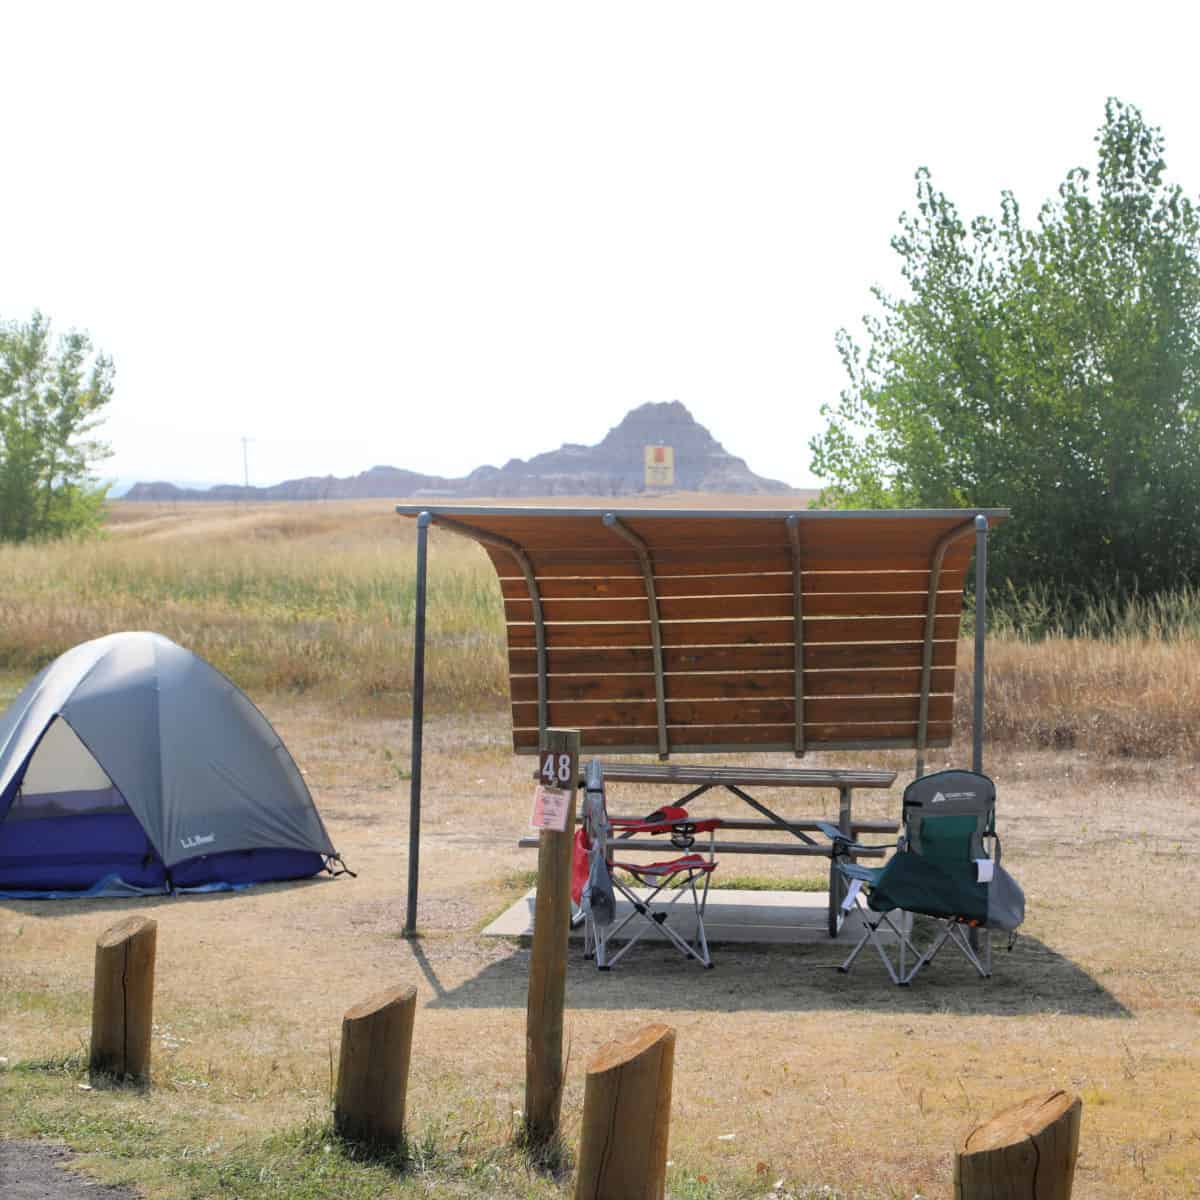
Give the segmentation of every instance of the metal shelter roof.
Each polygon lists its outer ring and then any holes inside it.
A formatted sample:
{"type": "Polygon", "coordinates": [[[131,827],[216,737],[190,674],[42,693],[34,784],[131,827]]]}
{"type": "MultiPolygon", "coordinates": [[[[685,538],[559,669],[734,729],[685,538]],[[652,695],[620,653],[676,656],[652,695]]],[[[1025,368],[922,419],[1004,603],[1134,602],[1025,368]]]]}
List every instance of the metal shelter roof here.
{"type": "MultiPolygon", "coordinates": [[[[917,748],[919,773],[925,748],[949,744],[953,724],[954,680],[965,574],[973,552],[979,550],[977,586],[982,585],[986,532],[1009,515],[1006,509],[906,510],[700,510],[399,504],[395,511],[481,542],[496,569],[505,603],[514,750],[535,753],[543,730],[556,726],[580,729],[585,750],[607,754],[791,751],[800,756],[808,749],[917,748]]],[[[976,742],[981,739],[981,702],[977,691],[976,742]]]]}

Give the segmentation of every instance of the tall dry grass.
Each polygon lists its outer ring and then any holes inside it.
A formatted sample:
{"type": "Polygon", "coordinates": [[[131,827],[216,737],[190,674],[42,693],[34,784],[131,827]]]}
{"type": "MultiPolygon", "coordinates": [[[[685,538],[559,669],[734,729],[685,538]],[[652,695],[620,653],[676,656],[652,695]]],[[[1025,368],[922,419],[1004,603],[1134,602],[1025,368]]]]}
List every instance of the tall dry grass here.
{"type": "MultiPolygon", "coordinates": [[[[81,640],[124,629],[156,629],[207,658],[252,694],[307,692],[354,710],[401,716],[409,709],[415,576],[414,524],[394,515],[386,502],[274,505],[112,505],[106,537],[86,543],[0,548],[0,671],[29,674],[81,640]]],[[[1186,591],[1154,601],[1127,599],[1075,613],[1073,620],[1091,636],[1064,636],[1047,603],[996,596],[988,654],[987,735],[993,743],[1078,750],[1104,756],[1199,755],[1200,751],[1200,594],[1186,591]]],[[[427,692],[431,706],[460,711],[502,707],[507,695],[502,610],[493,570],[477,545],[434,529],[431,536],[427,692]]],[[[958,737],[969,736],[972,655],[965,641],[960,654],[958,737]]]]}
{"type": "MultiPolygon", "coordinates": [[[[408,711],[415,602],[414,526],[379,503],[241,507],[115,505],[106,537],[87,542],[0,547],[0,669],[31,673],[79,641],[122,630],[149,629],[162,633],[205,657],[251,693],[302,692],[391,714],[408,711]]],[[[430,546],[427,694],[432,704],[455,708],[499,704],[507,694],[499,588],[484,554],[470,541],[433,531],[430,546]]]]}

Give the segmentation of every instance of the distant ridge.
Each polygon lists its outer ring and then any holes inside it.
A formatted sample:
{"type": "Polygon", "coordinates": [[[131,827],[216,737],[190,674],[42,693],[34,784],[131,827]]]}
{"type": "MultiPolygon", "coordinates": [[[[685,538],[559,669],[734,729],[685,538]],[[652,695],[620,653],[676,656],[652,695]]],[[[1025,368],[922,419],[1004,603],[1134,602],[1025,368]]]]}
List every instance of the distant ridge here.
{"type": "Polygon", "coordinates": [[[645,404],[633,409],[595,447],[569,443],[528,460],[512,459],[502,467],[482,466],[461,478],[430,476],[390,466],[377,466],[350,478],[312,477],[291,480],[269,487],[221,485],[205,489],[180,487],[168,482],[138,482],[123,497],[130,501],[207,500],[311,500],[438,497],[621,496],[644,492],[644,446],[662,444],[674,448],[675,491],[757,494],[789,493],[795,490],[785,483],[752,473],[743,459],[730,455],[679,401],[645,404]]]}

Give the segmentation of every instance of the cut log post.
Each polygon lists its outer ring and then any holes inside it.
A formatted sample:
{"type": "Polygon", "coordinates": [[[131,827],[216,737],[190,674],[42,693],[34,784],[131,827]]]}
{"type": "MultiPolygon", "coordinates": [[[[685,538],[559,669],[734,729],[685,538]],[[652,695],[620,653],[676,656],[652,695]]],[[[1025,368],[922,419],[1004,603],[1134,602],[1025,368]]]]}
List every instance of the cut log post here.
{"type": "Polygon", "coordinates": [[[335,1127],[341,1137],[367,1145],[383,1147],[399,1146],[403,1143],[407,1087],[416,1004],[416,987],[408,986],[382,992],[346,1011],[343,1019],[335,1105],[335,1127]]]}
{"type": "Polygon", "coordinates": [[[157,922],[144,917],[132,916],[107,929],[97,940],[95,958],[90,1070],[94,1075],[147,1080],[150,1066],[157,922]]]}
{"type": "Polygon", "coordinates": [[[1082,1105],[1079,1096],[1058,1090],[1034,1096],[1000,1113],[975,1128],[963,1141],[954,1161],[954,1200],[1070,1200],[1078,1149],[1082,1105]]]}
{"type": "Polygon", "coordinates": [[[574,834],[580,731],[548,728],[539,755],[543,764],[552,753],[555,767],[554,781],[560,789],[570,791],[564,833],[543,828],[540,834],[537,883],[527,1005],[526,1074],[524,1136],[531,1147],[544,1147],[558,1135],[564,1077],[563,1042],[566,966],[570,923],[572,846],[574,834]]]}
{"type": "Polygon", "coordinates": [[[663,1024],[650,1024],[627,1040],[610,1042],[602,1046],[587,1064],[580,1148],[575,1200],[661,1200],[664,1195],[675,1041],[675,1030],[663,1024]]]}

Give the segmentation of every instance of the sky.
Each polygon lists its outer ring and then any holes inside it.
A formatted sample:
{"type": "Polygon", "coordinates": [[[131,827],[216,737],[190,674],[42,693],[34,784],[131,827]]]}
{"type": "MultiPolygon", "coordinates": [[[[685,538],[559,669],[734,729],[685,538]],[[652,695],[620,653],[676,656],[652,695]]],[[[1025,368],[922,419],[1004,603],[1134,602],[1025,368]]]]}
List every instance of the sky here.
{"type": "Polygon", "coordinates": [[[382,463],[451,477],[574,442],[595,443],[636,404],[677,399],[757,473],[812,486],[808,444],[845,382],[833,339],[873,309],[872,286],[900,286],[890,240],[922,164],[966,216],[995,211],[1006,187],[1031,215],[1073,165],[1091,165],[1108,95],[1136,104],[1166,135],[1169,178],[1200,195],[1200,94],[1193,65],[1200,17],[1193,5],[1084,3],[789,3],[623,2],[234,3],[0,0],[0,105],[4,114],[0,201],[0,319],[25,321],[36,307],[61,329],[82,328],[115,360],[117,390],[102,432],[114,452],[102,470],[115,478],[265,484],[304,475],[350,475],[382,463]]]}

